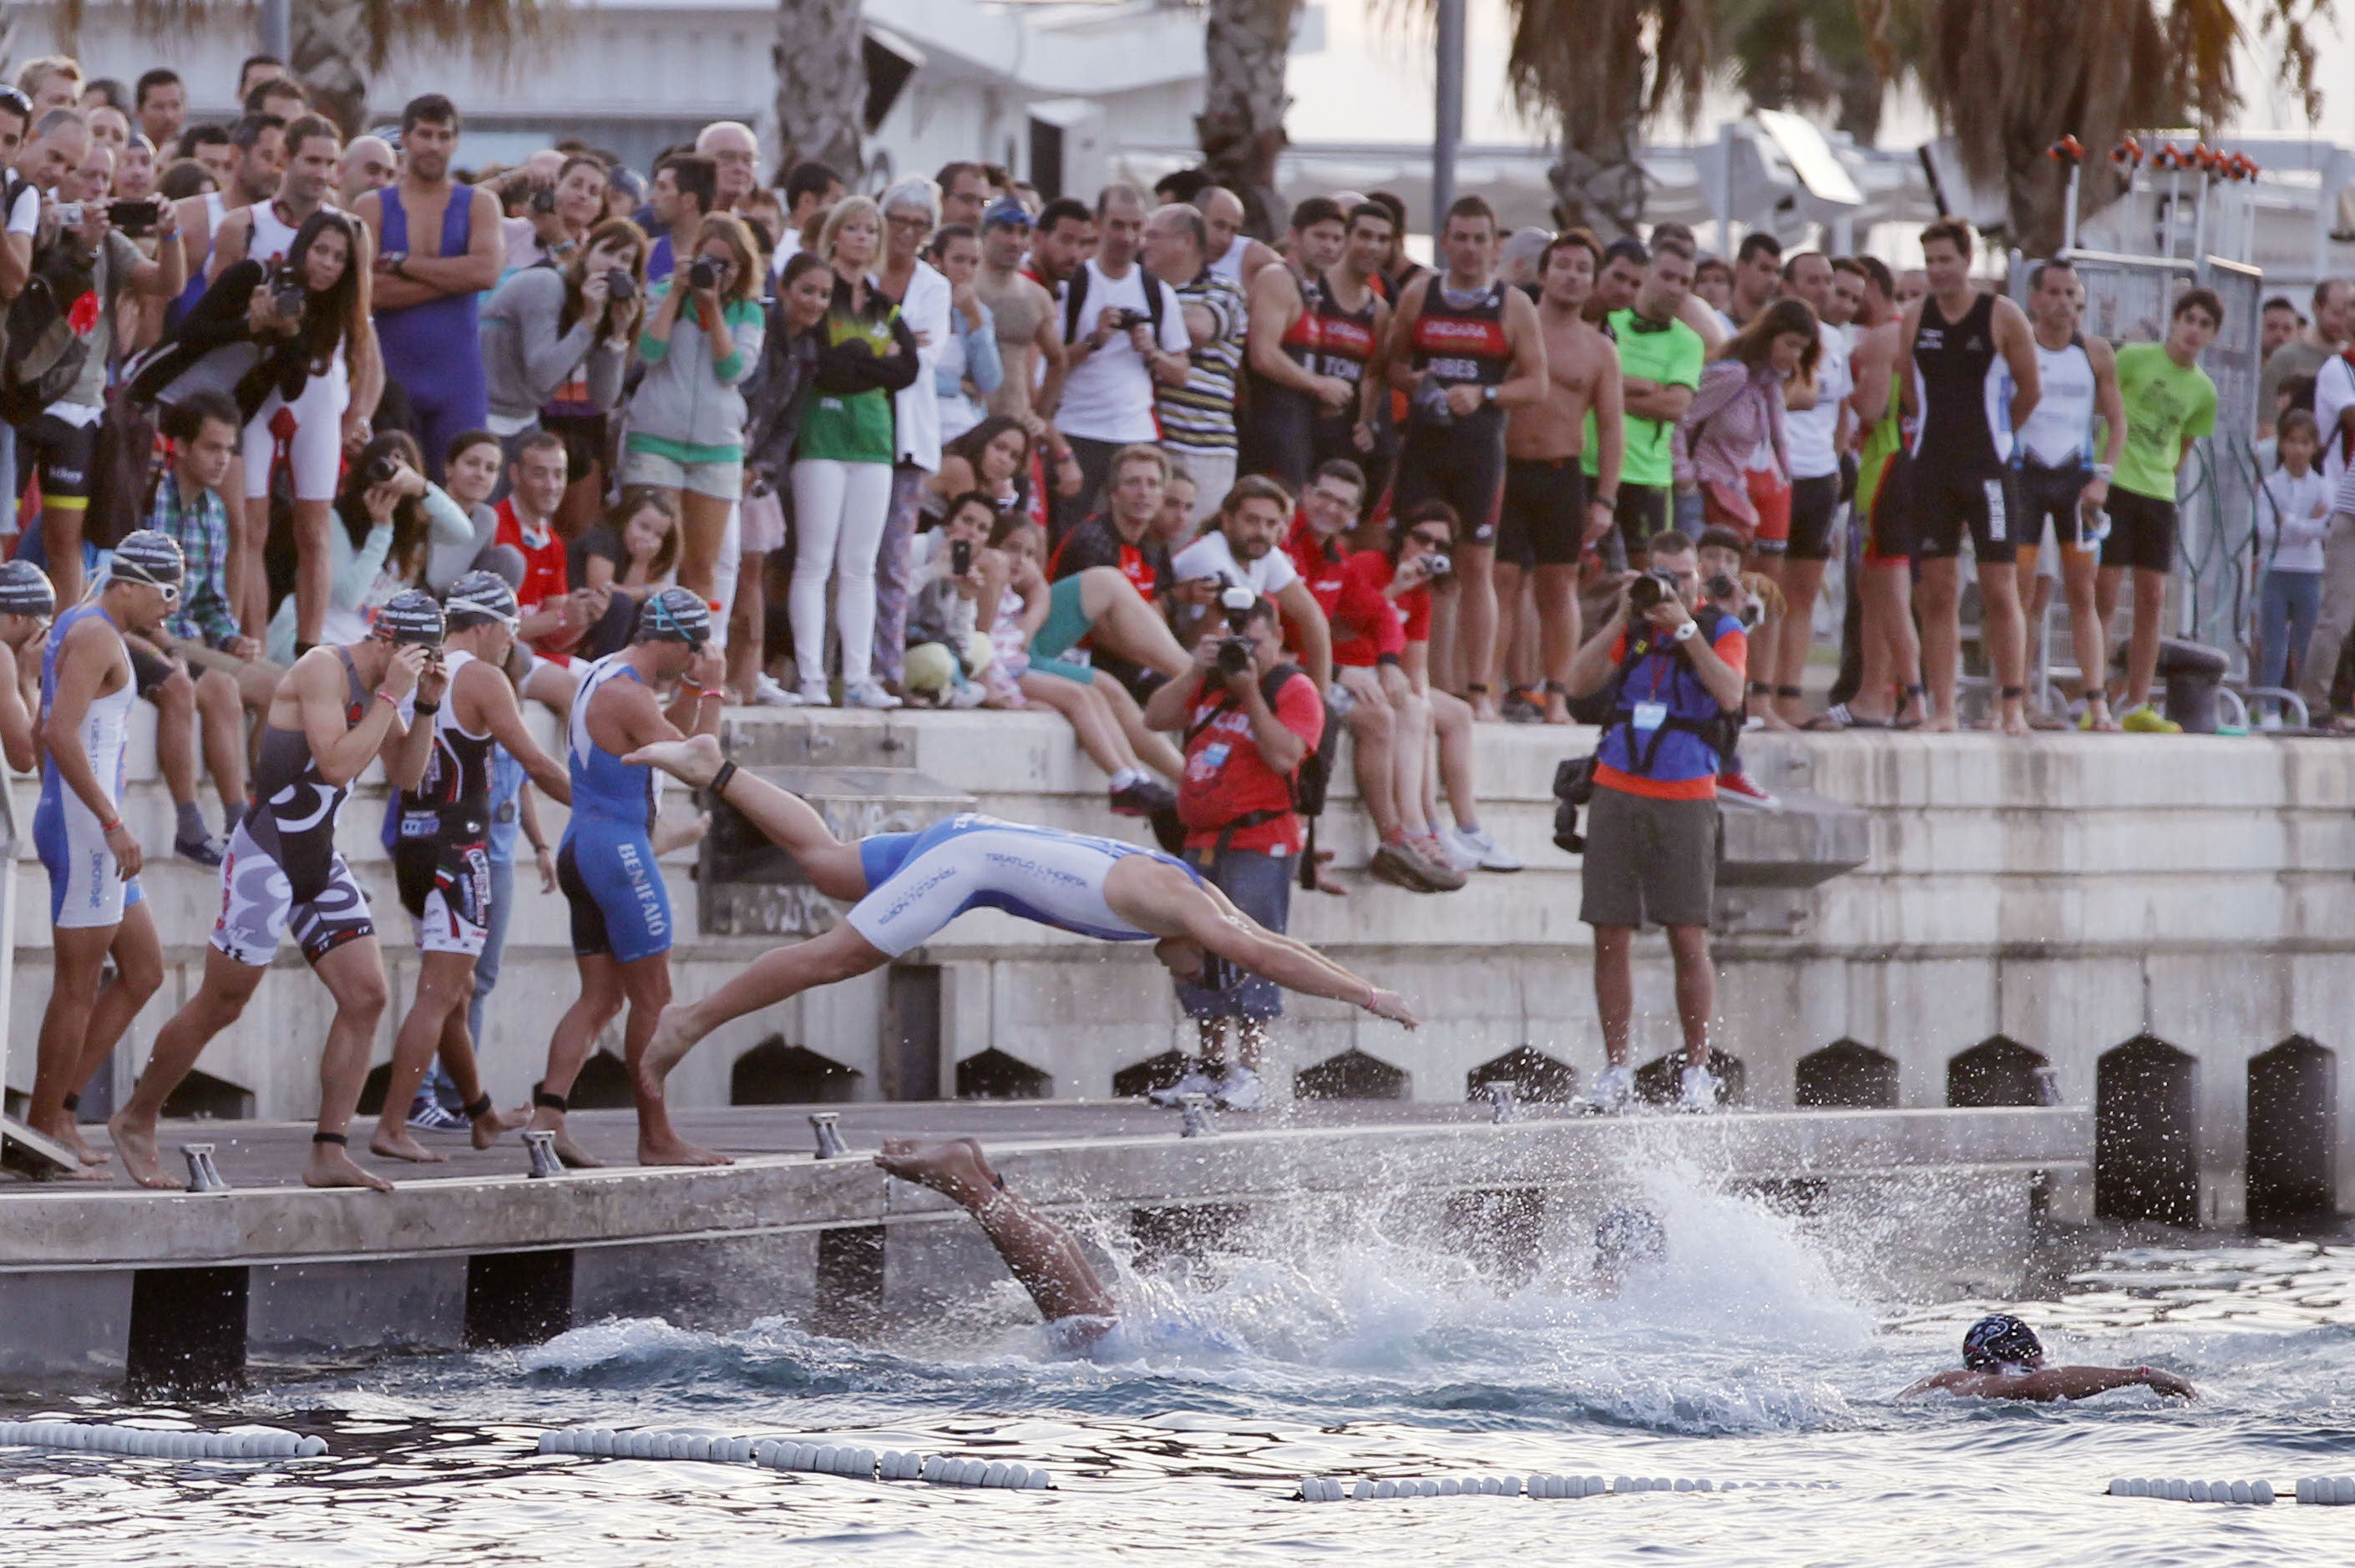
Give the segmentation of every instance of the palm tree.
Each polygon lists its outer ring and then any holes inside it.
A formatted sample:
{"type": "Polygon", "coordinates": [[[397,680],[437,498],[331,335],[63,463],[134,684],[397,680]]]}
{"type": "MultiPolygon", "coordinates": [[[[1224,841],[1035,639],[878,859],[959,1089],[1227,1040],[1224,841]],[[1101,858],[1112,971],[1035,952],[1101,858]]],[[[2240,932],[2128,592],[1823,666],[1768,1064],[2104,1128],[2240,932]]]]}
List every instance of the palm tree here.
{"type": "Polygon", "coordinates": [[[1542,112],[1560,127],[1561,158],[1548,171],[1557,194],[1556,217],[1563,226],[1582,225],[1606,235],[1632,233],[1642,218],[1646,195],[1639,158],[1646,122],[1672,108],[1689,122],[1711,71],[1711,0],[1513,0],[1513,33],[1508,77],[1523,108],[1542,112]]]}
{"type": "MultiPolygon", "coordinates": [[[[1887,59],[1884,72],[1916,79],[1974,177],[2003,189],[2010,217],[2010,240],[2031,254],[2049,254],[2062,239],[2065,175],[2045,152],[2061,136],[2074,134],[2094,154],[2080,193],[2088,211],[2114,198],[2120,187],[2101,153],[2131,129],[2197,123],[2205,132],[2225,122],[2243,101],[2234,59],[2248,33],[2229,0],[1856,0],[1869,31],[1880,38],[1903,28],[1919,40],[1904,58],[1887,59]]],[[[2327,16],[2331,0],[2243,0],[2256,11],[2258,33],[2282,47],[2281,80],[2299,96],[2310,121],[2320,113],[2310,26],[2327,16]]]]}
{"type": "Polygon", "coordinates": [[[1298,20],[1298,0],[1207,0],[1205,108],[1195,122],[1206,169],[1216,183],[1235,192],[1244,204],[1246,232],[1272,238],[1279,202],[1273,181],[1277,158],[1287,140],[1283,122],[1291,101],[1285,90],[1285,70],[1298,20]]]}
{"type": "Polygon", "coordinates": [[[822,162],[855,188],[866,167],[862,145],[868,94],[863,15],[860,0],[780,0],[773,57],[777,83],[774,105],[780,138],[780,172],[801,161],[822,162]]]}
{"type": "MultiPolygon", "coordinates": [[[[314,107],[340,124],[347,137],[364,130],[368,121],[368,89],[371,73],[382,70],[395,45],[424,43],[464,46],[475,55],[503,60],[517,44],[537,36],[563,0],[299,0],[290,6],[289,70],[309,95],[314,107]]],[[[134,0],[133,16],[143,32],[188,31],[224,24],[233,16],[249,26],[258,7],[251,0],[134,0]]],[[[57,0],[54,9],[60,39],[69,49],[85,9],[81,0],[57,0]]]]}
{"type": "MultiPolygon", "coordinates": [[[[1733,83],[1750,108],[1834,112],[1834,125],[1862,146],[1875,142],[1887,92],[1879,39],[1869,34],[1857,0],[1718,0],[1714,30],[1732,63],[1733,83]]],[[[1909,51],[1894,46],[1886,51],[1904,58],[1909,51]]]]}

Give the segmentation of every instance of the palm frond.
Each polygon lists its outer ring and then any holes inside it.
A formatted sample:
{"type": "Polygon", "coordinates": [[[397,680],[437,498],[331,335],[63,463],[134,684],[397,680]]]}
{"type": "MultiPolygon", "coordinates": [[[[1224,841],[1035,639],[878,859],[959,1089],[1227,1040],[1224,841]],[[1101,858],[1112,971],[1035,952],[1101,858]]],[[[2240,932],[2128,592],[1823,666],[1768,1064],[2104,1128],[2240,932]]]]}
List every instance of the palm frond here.
{"type": "MultiPolygon", "coordinates": [[[[464,46],[502,60],[518,45],[542,37],[559,20],[567,0],[364,0],[364,25],[368,48],[365,63],[371,71],[383,69],[396,45],[418,42],[464,46]]],[[[205,29],[233,16],[248,22],[260,8],[254,0],[132,0],[133,28],[140,34],[184,34],[205,29]]],[[[87,14],[85,0],[51,0],[48,7],[62,44],[70,50],[87,14]]]]}

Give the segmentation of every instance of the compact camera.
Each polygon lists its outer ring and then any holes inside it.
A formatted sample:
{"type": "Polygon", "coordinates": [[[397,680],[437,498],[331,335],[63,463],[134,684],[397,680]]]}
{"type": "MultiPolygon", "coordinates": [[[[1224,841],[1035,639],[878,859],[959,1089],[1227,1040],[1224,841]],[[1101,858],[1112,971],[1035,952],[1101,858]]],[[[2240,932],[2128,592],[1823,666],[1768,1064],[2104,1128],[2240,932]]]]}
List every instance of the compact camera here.
{"type": "Polygon", "coordinates": [[[688,269],[687,281],[689,287],[698,290],[716,289],[720,281],[720,269],[718,261],[709,256],[698,256],[688,269]]]}
{"type": "Polygon", "coordinates": [[[1217,644],[1217,664],[1221,675],[1240,674],[1250,669],[1253,656],[1253,643],[1247,630],[1259,597],[1247,587],[1231,586],[1220,591],[1220,604],[1229,630],[1217,644]]]}

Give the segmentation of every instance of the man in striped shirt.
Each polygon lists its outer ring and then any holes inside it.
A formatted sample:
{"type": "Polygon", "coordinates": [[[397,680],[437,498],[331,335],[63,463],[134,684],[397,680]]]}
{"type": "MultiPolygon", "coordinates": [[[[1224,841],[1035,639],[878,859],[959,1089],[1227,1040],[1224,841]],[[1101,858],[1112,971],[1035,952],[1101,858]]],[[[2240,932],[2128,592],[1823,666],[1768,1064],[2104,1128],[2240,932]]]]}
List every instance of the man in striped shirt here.
{"type": "Polygon", "coordinates": [[[1219,506],[1234,482],[1237,468],[1235,392],[1243,355],[1248,310],[1241,290],[1205,264],[1207,229],[1201,214],[1189,205],[1175,204],[1159,207],[1147,223],[1144,245],[1146,267],[1156,278],[1188,281],[1173,283],[1191,345],[1188,373],[1182,383],[1164,382],[1156,386],[1156,408],[1164,446],[1176,467],[1195,481],[1196,499],[1189,523],[1197,525],[1219,506]]]}

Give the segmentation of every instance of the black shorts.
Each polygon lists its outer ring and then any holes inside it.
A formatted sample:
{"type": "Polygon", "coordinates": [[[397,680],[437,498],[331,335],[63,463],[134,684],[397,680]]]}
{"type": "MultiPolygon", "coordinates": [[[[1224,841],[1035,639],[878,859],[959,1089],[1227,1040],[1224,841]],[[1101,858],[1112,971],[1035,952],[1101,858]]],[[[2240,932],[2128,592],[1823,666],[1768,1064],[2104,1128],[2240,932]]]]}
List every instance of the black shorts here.
{"type": "Polygon", "coordinates": [[[485,948],[490,903],[488,827],[483,819],[445,819],[442,832],[431,837],[401,836],[395,841],[392,858],[400,900],[415,921],[420,948],[479,958],[485,948]]]}
{"type": "Polygon", "coordinates": [[[1646,555],[1650,539],[1674,526],[1673,488],[1623,482],[1614,499],[1614,525],[1601,544],[1606,567],[1613,572],[1625,570],[1632,556],[1646,555]]]}
{"type": "Polygon", "coordinates": [[[1958,474],[1916,459],[1909,464],[1906,492],[1919,557],[1929,560],[1959,556],[1966,530],[1979,566],[2008,564],[2016,559],[2016,513],[2008,470],[1958,474]]]}
{"type": "Polygon", "coordinates": [[[84,510],[91,491],[99,429],[97,421],[80,426],[46,412],[25,424],[19,430],[20,449],[38,468],[44,508],[71,511],[84,510]]]}
{"type": "Polygon", "coordinates": [[[1886,566],[1911,561],[1915,552],[1916,540],[1913,526],[1913,512],[1908,497],[1912,465],[1902,450],[1887,458],[1878,484],[1873,491],[1870,511],[1863,520],[1862,561],[1866,566],[1886,566]]]}
{"type": "Polygon", "coordinates": [[[2175,560],[2178,512],[2176,502],[2151,497],[2114,486],[2107,496],[2111,531],[2101,546],[2100,564],[2103,568],[2132,568],[2167,574],[2172,571],[2175,560]]]}
{"type": "Polygon", "coordinates": [[[1786,559],[1825,561],[1830,559],[1834,527],[1840,502],[1841,476],[1838,473],[1793,480],[1786,559]]]}
{"type": "Polygon", "coordinates": [[[1239,474],[1259,474],[1274,479],[1296,496],[1305,489],[1316,463],[1315,436],[1316,404],[1303,393],[1252,373],[1250,378],[1248,402],[1238,419],[1239,474]]]}
{"type": "Polygon", "coordinates": [[[2050,520],[2057,545],[2082,548],[2084,545],[2082,493],[2094,477],[2090,468],[2081,465],[2061,468],[2049,467],[2025,457],[2015,472],[2015,485],[2019,509],[2019,545],[2030,548],[2041,546],[2046,522],[2050,520]]]}
{"type": "Polygon", "coordinates": [[[170,662],[139,643],[126,639],[125,645],[133,667],[136,694],[150,701],[174,671],[170,662]]]}
{"type": "Polygon", "coordinates": [[[1457,544],[1494,546],[1505,482],[1503,419],[1481,417],[1497,412],[1489,408],[1467,419],[1448,427],[1411,426],[1401,447],[1393,486],[1392,515],[1402,519],[1422,503],[1436,498],[1449,503],[1458,515],[1457,544]]]}
{"type": "Polygon", "coordinates": [[[1497,540],[1498,560],[1523,567],[1573,565],[1581,555],[1587,508],[1587,485],[1579,457],[1554,460],[1508,460],[1497,540]]]}

